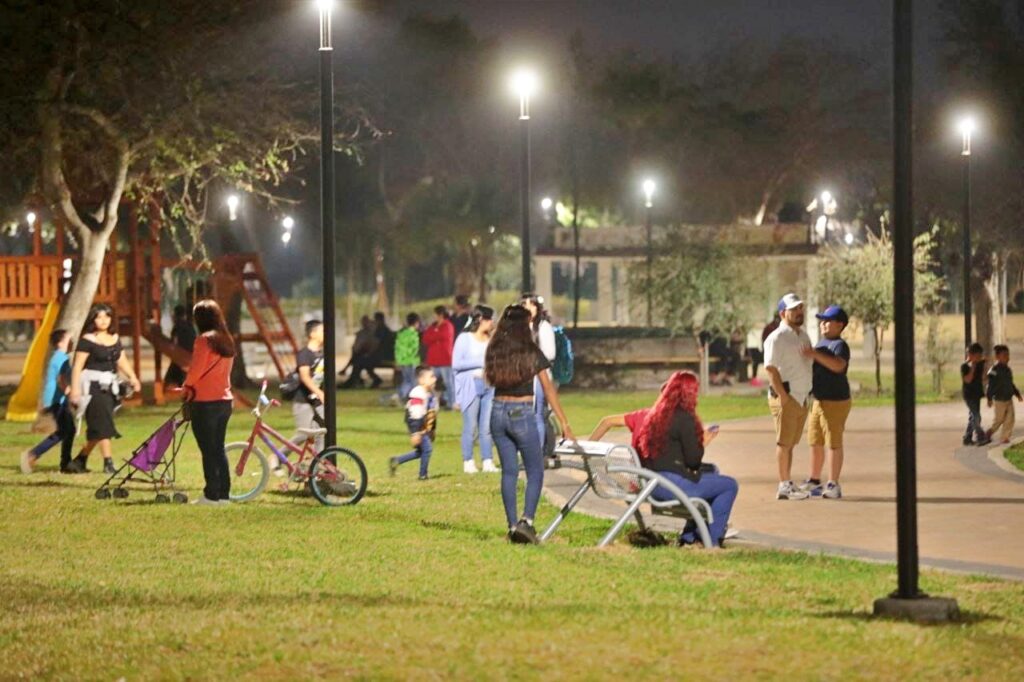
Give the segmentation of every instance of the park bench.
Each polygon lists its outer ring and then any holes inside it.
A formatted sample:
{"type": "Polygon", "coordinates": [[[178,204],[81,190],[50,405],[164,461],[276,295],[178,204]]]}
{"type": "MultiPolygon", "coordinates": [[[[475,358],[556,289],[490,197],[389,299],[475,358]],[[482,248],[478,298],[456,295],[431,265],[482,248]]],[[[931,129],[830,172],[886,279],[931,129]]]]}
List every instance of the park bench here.
{"type": "Polygon", "coordinates": [[[641,531],[649,530],[641,512],[641,506],[648,505],[651,515],[694,521],[699,536],[705,547],[713,547],[707,525],[713,520],[711,508],[705,500],[687,496],[678,486],[661,474],[643,467],[635,450],[627,445],[593,441],[563,441],[555,450],[561,467],[582,471],[586,478],[569,498],[551,523],[543,532],[540,539],[543,543],[552,536],[562,522],[589,491],[603,499],[622,501],[626,507],[597,545],[603,547],[611,543],[631,519],[635,520],[641,531]],[[652,494],[660,486],[675,498],[664,501],[653,499],[652,494]]]}

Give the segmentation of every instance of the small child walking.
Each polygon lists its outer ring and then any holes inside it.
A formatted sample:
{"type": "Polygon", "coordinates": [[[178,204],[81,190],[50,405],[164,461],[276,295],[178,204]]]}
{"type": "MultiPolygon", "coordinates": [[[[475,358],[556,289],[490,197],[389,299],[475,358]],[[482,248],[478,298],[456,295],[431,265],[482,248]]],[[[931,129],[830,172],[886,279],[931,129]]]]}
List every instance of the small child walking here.
{"type": "Polygon", "coordinates": [[[420,459],[419,480],[427,480],[429,461],[432,453],[438,403],[434,390],[437,380],[432,368],[427,366],[419,366],[416,370],[417,385],[410,391],[406,406],[405,420],[410,433],[410,440],[413,450],[405,454],[390,458],[389,463],[392,477],[402,463],[420,459]]]}
{"type": "Polygon", "coordinates": [[[996,362],[988,372],[987,402],[989,407],[994,407],[995,412],[993,421],[987,433],[987,438],[992,439],[998,432],[1000,444],[1009,444],[1015,422],[1015,410],[1012,400],[1015,396],[1018,401],[1024,401],[1020,392],[1014,384],[1012,371],[1009,366],[1009,348],[1005,345],[997,345],[993,348],[996,362]]]}
{"type": "Polygon", "coordinates": [[[984,349],[980,344],[975,342],[967,348],[965,361],[961,366],[961,373],[963,385],[962,394],[965,403],[968,409],[968,421],[963,440],[964,445],[972,445],[984,446],[991,442],[981,423],[981,401],[984,396],[984,349]]]}
{"type": "Polygon", "coordinates": [[[50,343],[53,350],[47,366],[43,391],[43,403],[45,410],[53,416],[57,429],[50,435],[34,447],[22,453],[21,462],[21,471],[27,475],[34,471],[38,459],[56,444],[61,443],[60,472],[65,473],[73,473],[68,469],[76,430],[74,416],[67,403],[67,395],[70,391],[71,376],[70,349],[72,342],[72,336],[64,329],[57,329],[50,334],[50,343]]]}

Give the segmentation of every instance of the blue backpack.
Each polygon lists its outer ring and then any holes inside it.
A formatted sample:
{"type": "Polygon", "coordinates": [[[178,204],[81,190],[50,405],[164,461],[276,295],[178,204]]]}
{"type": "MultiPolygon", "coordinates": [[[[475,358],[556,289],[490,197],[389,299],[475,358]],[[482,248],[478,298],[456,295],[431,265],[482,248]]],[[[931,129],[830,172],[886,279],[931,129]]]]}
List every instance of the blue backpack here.
{"type": "Polygon", "coordinates": [[[574,374],[574,359],[571,340],[568,337],[563,326],[555,326],[553,329],[555,338],[556,354],[552,368],[552,375],[555,382],[559,385],[564,385],[571,382],[574,374]]]}

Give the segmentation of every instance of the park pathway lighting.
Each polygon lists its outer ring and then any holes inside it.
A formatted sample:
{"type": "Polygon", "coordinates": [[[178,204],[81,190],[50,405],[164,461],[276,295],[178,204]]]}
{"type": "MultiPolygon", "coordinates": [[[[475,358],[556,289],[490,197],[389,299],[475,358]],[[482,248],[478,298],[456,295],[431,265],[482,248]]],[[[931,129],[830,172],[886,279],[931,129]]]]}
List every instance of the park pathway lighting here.
{"type": "Polygon", "coordinates": [[[26,222],[29,224],[30,232],[34,232],[34,227],[37,220],[37,213],[30,211],[26,214],[26,222]]]}
{"type": "Polygon", "coordinates": [[[332,36],[331,32],[333,0],[316,0],[320,22],[319,66],[320,84],[321,184],[322,280],[322,301],[324,340],[324,408],[325,446],[331,447],[337,444],[337,417],[335,301],[334,283],[335,277],[335,232],[334,161],[333,146],[334,136],[333,113],[334,101],[332,36]]]}
{"type": "Polygon", "coordinates": [[[530,100],[538,87],[538,78],[532,70],[521,68],[512,73],[510,84],[515,94],[519,97],[520,111],[519,115],[520,129],[520,195],[522,272],[521,291],[526,292],[532,290],[530,239],[530,143],[529,123],[530,119],[530,100]]]}
{"type": "Polygon", "coordinates": [[[972,341],[972,305],[970,289],[970,279],[972,267],[971,240],[971,149],[972,135],[976,129],[976,123],[974,118],[970,116],[965,116],[958,122],[957,126],[962,138],[962,149],[961,154],[962,170],[963,216],[962,239],[963,299],[964,323],[964,342],[966,348],[972,341]]]}
{"type": "Polygon", "coordinates": [[[649,178],[642,181],[642,189],[645,199],[646,258],[646,323],[648,327],[652,327],[652,310],[653,260],[652,219],[653,199],[656,189],[656,182],[649,178]]]}
{"type": "Polygon", "coordinates": [[[231,222],[237,220],[237,213],[240,201],[238,195],[232,194],[227,197],[226,201],[229,211],[229,218],[231,222]]]}
{"type": "Polygon", "coordinates": [[[293,228],[295,223],[294,219],[290,216],[285,216],[282,221],[282,225],[285,230],[290,232],[293,228]]]}

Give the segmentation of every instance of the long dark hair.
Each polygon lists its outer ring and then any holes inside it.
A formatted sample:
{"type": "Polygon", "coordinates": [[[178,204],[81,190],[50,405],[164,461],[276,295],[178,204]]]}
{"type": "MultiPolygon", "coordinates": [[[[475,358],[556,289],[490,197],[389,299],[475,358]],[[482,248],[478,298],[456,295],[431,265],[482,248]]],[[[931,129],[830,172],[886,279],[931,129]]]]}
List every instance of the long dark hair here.
{"type": "Polygon", "coordinates": [[[196,303],[193,309],[193,318],[199,334],[205,337],[210,346],[215,352],[223,357],[234,357],[236,353],[235,343],[226,326],[223,314],[218,304],[213,299],[204,299],[196,303]]]}
{"type": "Polygon", "coordinates": [[[481,320],[492,320],[494,316],[494,309],[486,305],[478,304],[473,308],[472,313],[467,323],[465,330],[472,333],[477,331],[480,325],[481,320]]]}
{"type": "Polygon", "coordinates": [[[485,377],[489,384],[498,388],[508,388],[529,381],[536,373],[536,360],[540,350],[533,338],[529,323],[531,314],[524,306],[516,304],[505,308],[488,345],[485,356],[485,377]]]}
{"type": "Polygon", "coordinates": [[[542,321],[550,321],[550,317],[549,313],[544,306],[545,301],[543,297],[533,292],[526,292],[520,297],[523,303],[528,302],[532,303],[536,308],[536,314],[532,321],[532,329],[536,334],[542,321]]]}
{"type": "Polygon", "coordinates": [[[98,332],[95,323],[96,317],[103,312],[111,318],[111,326],[106,330],[110,333],[117,333],[114,331],[116,321],[113,307],[104,303],[99,303],[92,306],[87,316],[83,329],[83,334],[90,334],[98,332]]]}

